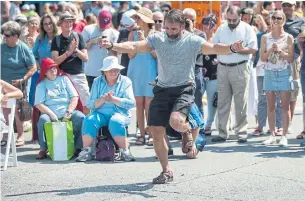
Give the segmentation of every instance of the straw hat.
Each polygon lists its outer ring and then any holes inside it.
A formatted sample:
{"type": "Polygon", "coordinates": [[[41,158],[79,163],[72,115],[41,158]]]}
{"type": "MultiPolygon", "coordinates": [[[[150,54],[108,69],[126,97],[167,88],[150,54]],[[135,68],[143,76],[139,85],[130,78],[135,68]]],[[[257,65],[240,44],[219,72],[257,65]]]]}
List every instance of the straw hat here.
{"type": "Polygon", "coordinates": [[[141,7],[139,11],[138,11],[136,15],[140,17],[142,21],[143,20],[146,23],[153,24],[155,23],[153,19],[153,14],[151,10],[143,7],[141,7]]]}

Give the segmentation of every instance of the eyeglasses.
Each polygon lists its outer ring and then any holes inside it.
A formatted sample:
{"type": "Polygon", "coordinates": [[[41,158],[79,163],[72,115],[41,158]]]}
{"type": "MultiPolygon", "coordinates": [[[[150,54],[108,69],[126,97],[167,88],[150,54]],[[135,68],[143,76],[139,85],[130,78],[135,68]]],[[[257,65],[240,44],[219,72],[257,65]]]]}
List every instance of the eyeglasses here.
{"type": "Polygon", "coordinates": [[[153,21],[157,24],[158,23],[162,24],[164,22],[161,20],[155,20],[153,21]]]}
{"type": "Polygon", "coordinates": [[[48,22],[50,23],[43,23],[43,26],[51,26],[52,24],[52,22],[48,22]]]}
{"type": "Polygon", "coordinates": [[[272,20],[275,21],[275,20],[282,21],[284,19],[282,17],[278,17],[272,16],[272,20]]]}
{"type": "Polygon", "coordinates": [[[227,21],[230,22],[234,23],[238,22],[239,19],[238,18],[236,19],[231,19],[227,18],[227,21]]]}
{"type": "Polygon", "coordinates": [[[293,6],[290,4],[284,3],[286,4],[282,4],[282,7],[286,7],[291,8],[293,6]]]}

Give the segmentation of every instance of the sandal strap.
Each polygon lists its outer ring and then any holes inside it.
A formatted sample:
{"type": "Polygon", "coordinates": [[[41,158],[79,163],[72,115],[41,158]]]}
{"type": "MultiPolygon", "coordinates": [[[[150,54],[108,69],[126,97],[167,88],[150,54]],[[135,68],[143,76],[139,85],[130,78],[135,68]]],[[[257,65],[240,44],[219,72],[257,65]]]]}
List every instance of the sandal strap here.
{"type": "Polygon", "coordinates": [[[161,172],[159,176],[153,179],[153,183],[156,184],[163,184],[173,181],[173,175],[172,171],[167,171],[169,172],[161,172]]]}

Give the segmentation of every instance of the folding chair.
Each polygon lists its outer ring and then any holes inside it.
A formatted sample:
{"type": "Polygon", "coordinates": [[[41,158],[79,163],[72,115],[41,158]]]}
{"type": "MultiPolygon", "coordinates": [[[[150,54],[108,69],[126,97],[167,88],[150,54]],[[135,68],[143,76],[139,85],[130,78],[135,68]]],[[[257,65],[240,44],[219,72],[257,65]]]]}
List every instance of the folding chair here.
{"type": "Polygon", "coordinates": [[[12,147],[13,161],[13,165],[16,166],[18,165],[17,162],[16,142],[14,132],[14,120],[16,104],[16,99],[9,99],[7,103],[6,108],[11,108],[11,111],[8,118],[9,123],[8,134],[7,144],[6,146],[5,159],[4,163],[3,170],[6,170],[7,168],[10,151],[11,145],[12,147]]]}

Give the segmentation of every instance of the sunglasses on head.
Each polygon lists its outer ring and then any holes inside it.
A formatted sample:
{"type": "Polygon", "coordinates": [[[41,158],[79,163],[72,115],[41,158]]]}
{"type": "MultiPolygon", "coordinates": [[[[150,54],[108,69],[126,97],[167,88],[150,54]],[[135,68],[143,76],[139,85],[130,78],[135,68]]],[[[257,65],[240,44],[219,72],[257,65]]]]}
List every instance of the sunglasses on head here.
{"type": "Polygon", "coordinates": [[[278,17],[272,16],[272,19],[273,21],[276,20],[280,21],[284,19],[282,17],[278,17]]]}
{"type": "Polygon", "coordinates": [[[164,22],[161,20],[154,20],[155,23],[160,23],[160,24],[164,22]]]}

